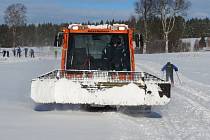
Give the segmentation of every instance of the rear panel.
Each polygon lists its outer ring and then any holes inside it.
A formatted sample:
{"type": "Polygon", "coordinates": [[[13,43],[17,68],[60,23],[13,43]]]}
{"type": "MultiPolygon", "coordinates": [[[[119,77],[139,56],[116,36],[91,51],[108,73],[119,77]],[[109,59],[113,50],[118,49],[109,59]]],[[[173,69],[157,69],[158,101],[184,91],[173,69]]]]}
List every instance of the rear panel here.
{"type": "MultiPolygon", "coordinates": [[[[103,64],[100,60],[102,56],[103,49],[109,45],[111,40],[112,36],[119,36],[122,40],[124,46],[123,49],[126,50],[126,59],[123,59],[127,61],[128,62],[124,62],[123,68],[119,69],[122,70],[129,71],[133,71],[135,70],[134,57],[134,51],[132,37],[133,33],[132,30],[115,31],[108,29],[103,29],[75,30],[65,29],[64,31],[64,35],[62,57],[61,68],[62,70],[69,69],[77,69],[104,70],[103,66],[98,66],[103,64]],[[87,64],[89,66],[83,66],[86,64],[85,61],[85,56],[86,58],[89,56],[95,60],[94,62],[95,66],[87,64]],[[81,66],[75,66],[77,62],[81,66]],[[78,58],[73,58],[75,57],[80,57],[78,58]],[[74,61],[78,60],[78,62],[74,61]]],[[[114,70],[110,68],[105,70],[114,70]]]]}

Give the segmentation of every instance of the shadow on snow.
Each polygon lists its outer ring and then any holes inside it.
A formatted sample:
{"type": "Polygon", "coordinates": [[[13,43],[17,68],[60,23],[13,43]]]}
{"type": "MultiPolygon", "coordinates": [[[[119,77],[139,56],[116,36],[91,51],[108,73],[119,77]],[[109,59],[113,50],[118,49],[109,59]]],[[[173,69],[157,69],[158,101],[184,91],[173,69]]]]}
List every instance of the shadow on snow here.
{"type": "Polygon", "coordinates": [[[53,110],[62,111],[70,110],[73,111],[80,111],[97,112],[117,112],[133,117],[139,117],[156,118],[162,118],[162,117],[159,113],[152,111],[151,107],[149,106],[134,106],[128,107],[118,106],[120,107],[112,106],[93,106],[87,105],[69,104],[54,104],[50,103],[52,104],[35,104],[34,110],[37,111],[55,111],[53,110]]]}

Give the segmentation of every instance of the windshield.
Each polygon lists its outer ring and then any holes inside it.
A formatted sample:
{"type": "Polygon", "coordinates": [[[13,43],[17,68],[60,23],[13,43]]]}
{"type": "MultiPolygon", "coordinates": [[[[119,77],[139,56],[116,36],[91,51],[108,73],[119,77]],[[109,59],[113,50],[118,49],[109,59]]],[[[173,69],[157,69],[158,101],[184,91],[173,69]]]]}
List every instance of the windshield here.
{"type": "Polygon", "coordinates": [[[69,48],[68,50],[66,68],[68,69],[89,70],[130,70],[130,56],[128,42],[128,36],[125,34],[99,34],[96,33],[92,34],[70,34],[69,39],[69,48]]]}

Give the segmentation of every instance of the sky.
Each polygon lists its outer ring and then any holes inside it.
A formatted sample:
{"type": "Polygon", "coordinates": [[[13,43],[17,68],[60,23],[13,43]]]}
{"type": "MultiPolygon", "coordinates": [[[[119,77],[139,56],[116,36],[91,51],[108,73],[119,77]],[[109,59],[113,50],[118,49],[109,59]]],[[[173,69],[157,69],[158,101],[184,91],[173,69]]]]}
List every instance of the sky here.
{"type": "MultiPolygon", "coordinates": [[[[0,24],[4,24],[4,12],[8,6],[14,3],[23,3],[27,8],[27,23],[32,23],[36,24],[41,23],[46,23],[53,22],[51,23],[76,22],[84,22],[91,21],[110,20],[114,19],[119,20],[127,20],[130,16],[135,14],[134,9],[134,2],[137,0],[0,0],[0,24]]],[[[188,13],[187,18],[191,18],[195,17],[200,18],[210,17],[210,0],[188,0],[192,3],[188,13]]]]}

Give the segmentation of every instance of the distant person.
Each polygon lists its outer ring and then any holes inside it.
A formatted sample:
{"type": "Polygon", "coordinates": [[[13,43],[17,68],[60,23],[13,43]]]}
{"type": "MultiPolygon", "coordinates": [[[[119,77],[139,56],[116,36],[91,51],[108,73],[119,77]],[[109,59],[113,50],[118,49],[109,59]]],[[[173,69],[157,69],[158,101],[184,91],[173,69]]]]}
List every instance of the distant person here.
{"type": "Polygon", "coordinates": [[[6,55],[6,50],[3,50],[3,57],[7,56],[6,55]]]}
{"type": "Polygon", "coordinates": [[[31,58],[34,58],[35,57],[34,52],[34,50],[32,49],[30,49],[30,54],[31,58]]]}
{"type": "Polygon", "coordinates": [[[25,56],[26,58],[28,53],[28,48],[24,48],[25,56]]]}
{"type": "Polygon", "coordinates": [[[120,38],[116,37],[117,38],[113,38],[112,42],[111,42],[112,54],[111,66],[112,70],[116,70],[119,71],[123,70],[123,50],[124,52],[123,48],[122,43],[120,38]]]}
{"type": "Polygon", "coordinates": [[[12,53],[13,51],[14,58],[16,55],[16,48],[13,48],[12,53]]]}
{"type": "Polygon", "coordinates": [[[167,62],[167,64],[163,66],[164,67],[160,70],[164,72],[165,70],[166,72],[166,81],[169,81],[169,77],[170,79],[170,80],[173,86],[174,82],[173,73],[173,70],[178,71],[178,67],[177,67],[173,64],[169,62],[167,62]]]}
{"type": "Polygon", "coordinates": [[[110,63],[112,59],[112,47],[109,45],[108,45],[103,49],[102,54],[102,59],[101,57],[102,61],[102,69],[105,70],[110,70],[111,64],[110,63]]]}
{"type": "Polygon", "coordinates": [[[57,54],[58,52],[57,47],[54,47],[54,52],[55,58],[57,58],[57,54]]]}
{"type": "Polygon", "coordinates": [[[22,52],[20,47],[18,47],[17,50],[17,57],[21,57],[21,52],[22,52]]]}
{"type": "Polygon", "coordinates": [[[9,51],[6,51],[7,57],[9,57],[9,51]]]}

